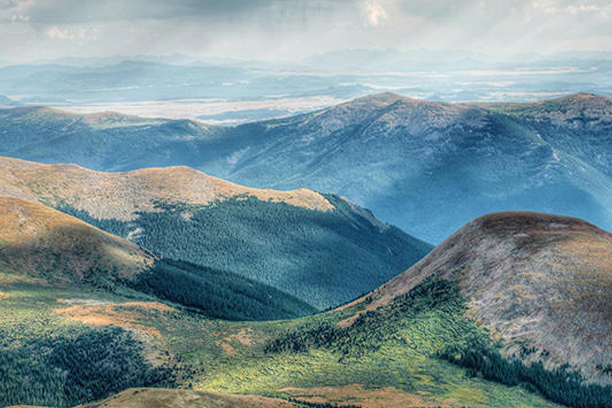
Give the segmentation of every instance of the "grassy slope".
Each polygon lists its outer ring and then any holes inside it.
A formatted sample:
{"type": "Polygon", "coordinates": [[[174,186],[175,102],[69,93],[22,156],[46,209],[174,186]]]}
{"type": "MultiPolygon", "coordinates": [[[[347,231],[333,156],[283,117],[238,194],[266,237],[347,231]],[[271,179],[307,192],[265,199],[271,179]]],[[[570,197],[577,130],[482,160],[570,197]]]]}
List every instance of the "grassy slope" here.
{"type": "MultiPolygon", "coordinates": [[[[114,322],[113,316],[105,313],[80,321],[78,309],[83,301],[104,307],[107,302],[126,298],[97,290],[89,290],[81,286],[52,287],[23,277],[5,273],[0,268],[0,287],[4,295],[0,302],[2,317],[0,324],[0,394],[0,406],[18,403],[43,405],[70,406],[82,402],[98,399],[131,386],[151,386],[159,384],[174,384],[172,373],[165,368],[171,359],[150,341],[157,335],[154,330],[135,331],[129,327],[108,326],[114,322]]],[[[126,321],[133,327],[142,327],[133,321],[135,312],[141,311],[143,319],[166,313],[165,305],[153,302],[149,299],[132,299],[130,304],[125,306],[126,321]]]]}
{"type": "Polygon", "coordinates": [[[101,285],[109,285],[114,281],[131,278],[151,265],[153,261],[153,257],[134,244],[97,229],[75,218],[37,203],[21,199],[0,196],[0,266],[8,270],[57,282],[96,282],[101,285]]]}
{"type": "MultiPolygon", "coordinates": [[[[309,333],[313,328],[330,326],[354,312],[346,310],[290,321],[247,323],[210,320],[174,307],[163,306],[146,299],[107,294],[66,288],[41,288],[28,283],[7,283],[8,274],[4,276],[3,291],[8,297],[0,301],[0,306],[7,316],[0,324],[3,333],[12,333],[13,337],[4,339],[3,347],[15,347],[26,339],[43,339],[58,332],[68,335],[88,328],[92,330],[111,324],[132,333],[145,344],[143,355],[151,362],[164,362],[177,372],[177,385],[192,385],[196,390],[297,398],[310,401],[329,401],[362,405],[366,407],[466,406],[501,407],[515,406],[534,407],[551,407],[556,406],[519,387],[507,387],[476,377],[468,377],[465,370],[435,357],[435,353],[450,345],[460,343],[471,334],[484,335],[482,331],[463,315],[461,307],[451,301],[428,306],[416,311],[407,306],[398,314],[385,315],[382,324],[357,330],[329,341],[324,335],[319,342],[317,335],[304,350],[275,351],[270,349],[276,337],[285,342],[291,333],[309,333]],[[60,303],[57,298],[68,299],[77,296],[90,302],[60,303]],[[100,305],[93,300],[108,302],[100,305]]],[[[17,401],[43,403],[39,400],[23,399],[17,401]]]]}
{"type": "Polygon", "coordinates": [[[463,305],[450,295],[446,300],[443,295],[433,302],[419,306],[405,303],[348,329],[340,328],[335,324],[352,311],[336,312],[293,323],[281,330],[277,341],[269,341],[260,346],[251,346],[242,358],[217,364],[211,374],[201,376],[195,388],[224,392],[257,393],[275,396],[293,397],[314,402],[320,398],[337,403],[363,404],[367,406],[453,406],[457,405],[478,406],[532,406],[547,407],[555,405],[519,387],[507,387],[475,377],[467,377],[465,371],[435,357],[437,353],[454,344],[461,344],[474,335],[486,338],[487,334],[463,315],[463,305]]]}

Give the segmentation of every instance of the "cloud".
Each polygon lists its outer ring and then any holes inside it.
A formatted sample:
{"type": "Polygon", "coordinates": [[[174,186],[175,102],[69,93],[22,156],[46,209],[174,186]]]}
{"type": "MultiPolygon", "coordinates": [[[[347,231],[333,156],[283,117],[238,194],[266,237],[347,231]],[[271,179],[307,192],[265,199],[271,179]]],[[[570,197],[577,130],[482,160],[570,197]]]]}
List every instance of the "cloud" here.
{"type": "Polygon", "coordinates": [[[49,38],[53,40],[71,40],[75,37],[67,31],[65,30],[60,29],[59,27],[54,25],[49,27],[45,30],[45,35],[49,38]]]}
{"type": "Polygon", "coordinates": [[[608,1],[590,0],[584,0],[575,2],[571,2],[556,0],[536,0],[531,3],[533,10],[540,11],[546,14],[565,14],[569,15],[590,14],[607,14],[612,12],[612,3],[608,1]]]}
{"type": "Polygon", "coordinates": [[[43,30],[46,37],[52,40],[68,41],[79,40],[80,42],[97,39],[98,26],[83,26],[67,28],[62,28],[56,25],[52,25],[43,30]]]}
{"type": "Polygon", "coordinates": [[[612,2],[607,0],[269,0],[0,0],[0,37],[12,39],[0,43],[1,59],[15,60],[48,59],[65,56],[95,56],[181,53],[204,57],[215,56],[239,59],[299,59],[340,49],[415,49],[471,51],[499,55],[520,52],[548,52],[591,49],[612,50],[609,27],[612,16],[612,2]]]}
{"type": "Polygon", "coordinates": [[[30,16],[26,15],[17,14],[13,14],[11,17],[11,21],[14,22],[27,22],[30,20],[30,16]]]}
{"type": "MultiPolygon", "coordinates": [[[[76,24],[92,22],[151,19],[164,20],[183,17],[206,16],[224,17],[245,15],[280,5],[289,6],[293,4],[299,8],[307,4],[309,0],[294,0],[290,2],[281,0],[149,0],[106,0],[102,1],[92,0],[0,0],[0,10],[5,9],[21,14],[31,16],[31,22],[45,24],[76,24]]],[[[317,0],[312,3],[329,2],[333,0],[317,0]]]]}
{"type": "Polygon", "coordinates": [[[385,20],[389,18],[383,6],[375,1],[371,0],[367,0],[362,3],[362,13],[368,26],[378,26],[385,20]]]}

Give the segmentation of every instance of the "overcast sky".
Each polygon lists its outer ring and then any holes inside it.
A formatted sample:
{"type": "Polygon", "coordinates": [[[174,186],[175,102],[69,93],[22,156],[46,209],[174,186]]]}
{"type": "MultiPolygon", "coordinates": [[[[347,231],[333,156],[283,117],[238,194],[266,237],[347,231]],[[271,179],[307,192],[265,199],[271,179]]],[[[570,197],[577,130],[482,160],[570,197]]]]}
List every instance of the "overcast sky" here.
{"type": "Polygon", "coordinates": [[[498,55],[507,55],[520,52],[550,53],[560,51],[587,50],[612,51],[612,0],[250,0],[0,0],[0,61],[19,62],[73,56],[85,57],[94,56],[185,53],[203,57],[210,56],[269,60],[300,59],[313,54],[342,49],[399,49],[460,50],[498,55]]]}

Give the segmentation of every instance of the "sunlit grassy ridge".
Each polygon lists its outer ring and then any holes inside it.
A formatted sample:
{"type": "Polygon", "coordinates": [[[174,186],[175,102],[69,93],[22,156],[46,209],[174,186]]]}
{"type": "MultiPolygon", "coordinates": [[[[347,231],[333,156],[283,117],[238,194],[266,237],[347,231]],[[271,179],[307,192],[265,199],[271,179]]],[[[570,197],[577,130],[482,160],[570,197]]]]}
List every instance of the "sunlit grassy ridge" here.
{"type": "Polygon", "coordinates": [[[153,257],[136,245],[93,227],[75,218],[37,203],[21,199],[0,196],[0,266],[19,274],[35,276],[55,282],[72,282],[95,281],[101,285],[107,284],[120,279],[129,279],[153,264],[153,257]]]}

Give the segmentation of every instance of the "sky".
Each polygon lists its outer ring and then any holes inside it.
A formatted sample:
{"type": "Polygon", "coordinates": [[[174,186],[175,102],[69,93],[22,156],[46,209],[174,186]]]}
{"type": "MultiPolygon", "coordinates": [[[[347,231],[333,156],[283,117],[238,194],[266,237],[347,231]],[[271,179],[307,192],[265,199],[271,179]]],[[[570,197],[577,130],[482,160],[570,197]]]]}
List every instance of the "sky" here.
{"type": "Polygon", "coordinates": [[[550,53],[568,51],[612,51],[612,0],[129,0],[0,0],[0,61],[16,63],[71,57],[190,54],[199,57],[218,57],[245,60],[300,60],[309,56],[343,49],[446,50],[461,51],[506,57],[519,53],[550,53]]]}

